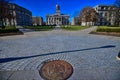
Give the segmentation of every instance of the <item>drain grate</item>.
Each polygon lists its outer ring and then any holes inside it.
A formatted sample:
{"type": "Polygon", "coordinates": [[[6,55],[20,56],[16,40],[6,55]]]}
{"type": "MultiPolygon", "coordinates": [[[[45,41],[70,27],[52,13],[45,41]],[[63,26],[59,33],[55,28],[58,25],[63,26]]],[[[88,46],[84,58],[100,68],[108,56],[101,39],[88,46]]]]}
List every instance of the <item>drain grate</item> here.
{"type": "Polygon", "coordinates": [[[54,61],[50,61],[44,64],[41,68],[39,72],[41,77],[46,80],[65,80],[69,78],[72,74],[73,72],[73,68],[71,64],[63,60],[52,60],[54,61]]]}

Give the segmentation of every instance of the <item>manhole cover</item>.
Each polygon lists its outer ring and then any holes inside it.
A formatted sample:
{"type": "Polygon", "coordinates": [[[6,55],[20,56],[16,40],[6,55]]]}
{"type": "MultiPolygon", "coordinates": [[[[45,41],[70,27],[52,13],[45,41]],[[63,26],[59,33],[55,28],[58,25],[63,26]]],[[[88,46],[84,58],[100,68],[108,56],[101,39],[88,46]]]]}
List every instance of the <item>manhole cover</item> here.
{"type": "Polygon", "coordinates": [[[62,60],[53,60],[55,61],[50,61],[44,64],[41,68],[39,72],[42,78],[46,80],[66,80],[67,79],[72,75],[73,71],[73,67],[71,66],[72,65],[67,62],[62,60]]]}

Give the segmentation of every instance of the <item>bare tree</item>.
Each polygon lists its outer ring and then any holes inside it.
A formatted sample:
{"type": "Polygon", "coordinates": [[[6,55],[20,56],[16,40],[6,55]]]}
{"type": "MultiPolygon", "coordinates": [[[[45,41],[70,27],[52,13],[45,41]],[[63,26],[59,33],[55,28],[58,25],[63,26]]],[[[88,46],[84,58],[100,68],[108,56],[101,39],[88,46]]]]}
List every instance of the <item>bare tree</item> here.
{"type": "Polygon", "coordinates": [[[8,19],[12,18],[12,15],[9,14],[10,7],[9,6],[9,2],[13,0],[0,0],[0,26],[2,26],[2,28],[5,28],[6,22],[7,17],[8,19]]]}
{"type": "Polygon", "coordinates": [[[115,13],[117,13],[116,20],[116,25],[119,26],[120,26],[120,0],[115,0],[114,4],[117,8],[117,12],[115,13]]]}
{"type": "Polygon", "coordinates": [[[74,21],[75,26],[76,25],[80,25],[79,16],[80,11],[79,13],[79,11],[75,11],[73,15],[74,21]]]}
{"type": "Polygon", "coordinates": [[[87,26],[87,22],[88,22],[90,18],[89,17],[89,10],[92,9],[88,6],[84,8],[83,8],[80,13],[80,22],[85,22],[87,26]]]}
{"type": "Polygon", "coordinates": [[[98,14],[92,7],[92,10],[91,8],[89,12],[90,16],[90,18],[89,16],[91,23],[92,21],[92,25],[95,25],[93,24],[97,21],[98,15],[98,14]]]}
{"type": "Polygon", "coordinates": [[[7,5],[6,7],[7,2],[4,0],[0,0],[0,23],[2,24],[0,24],[2,27],[3,29],[4,27],[3,28],[4,24],[5,20],[4,22],[6,15],[7,17],[7,5]]]}
{"type": "Polygon", "coordinates": [[[83,8],[80,13],[80,16],[79,21],[81,22],[85,22],[86,24],[84,25],[87,25],[88,22],[92,22],[93,25],[93,21],[94,23],[97,19],[97,12],[92,8],[88,6],[84,8],[83,8]]]}

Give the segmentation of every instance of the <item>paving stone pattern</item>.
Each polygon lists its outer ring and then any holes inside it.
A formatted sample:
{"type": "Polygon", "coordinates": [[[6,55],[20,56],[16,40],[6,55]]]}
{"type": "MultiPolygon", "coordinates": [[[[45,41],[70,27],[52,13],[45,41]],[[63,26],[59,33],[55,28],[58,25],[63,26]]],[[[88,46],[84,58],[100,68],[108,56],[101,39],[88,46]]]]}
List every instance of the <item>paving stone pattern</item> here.
{"type": "Polygon", "coordinates": [[[74,70],[72,76],[67,80],[120,80],[120,61],[117,61],[115,57],[117,56],[120,49],[120,38],[118,37],[109,36],[97,35],[88,34],[89,32],[95,28],[96,27],[94,27],[80,31],[70,31],[58,30],[39,32],[25,32],[24,35],[0,37],[0,80],[43,80],[40,76],[38,71],[44,63],[49,61],[56,60],[64,60],[68,62],[72,65],[74,70]]]}

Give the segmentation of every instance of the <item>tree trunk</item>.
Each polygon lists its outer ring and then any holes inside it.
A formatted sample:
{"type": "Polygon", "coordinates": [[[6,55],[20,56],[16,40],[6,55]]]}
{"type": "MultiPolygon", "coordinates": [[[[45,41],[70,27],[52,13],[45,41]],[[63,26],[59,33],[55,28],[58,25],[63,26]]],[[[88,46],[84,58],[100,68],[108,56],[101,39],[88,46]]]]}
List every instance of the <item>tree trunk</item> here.
{"type": "Polygon", "coordinates": [[[14,17],[13,21],[13,25],[16,26],[15,19],[14,17]]]}
{"type": "Polygon", "coordinates": [[[87,26],[87,20],[85,23],[85,26],[87,26]]]}
{"type": "Polygon", "coordinates": [[[11,27],[11,19],[9,19],[9,24],[11,27]]]}
{"type": "Polygon", "coordinates": [[[2,29],[5,29],[4,20],[2,18],[1,22],[2,20],[2,29]]]}

